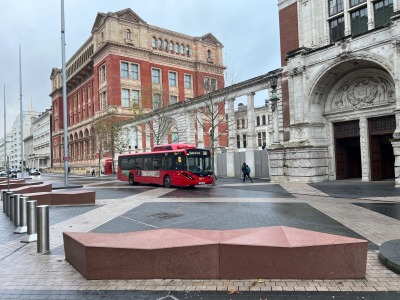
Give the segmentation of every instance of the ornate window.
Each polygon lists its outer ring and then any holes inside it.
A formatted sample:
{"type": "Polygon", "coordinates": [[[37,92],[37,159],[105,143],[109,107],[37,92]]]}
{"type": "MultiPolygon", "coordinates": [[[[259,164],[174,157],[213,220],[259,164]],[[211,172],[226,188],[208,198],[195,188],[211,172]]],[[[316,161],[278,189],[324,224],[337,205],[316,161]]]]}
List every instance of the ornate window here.
{"type": "Polygon", "coordinates": [[[389,23],[390,19],[393,14],[393,0],[383,0],[374,3],[374,12],[375,24],[375,28],[383,26],[389,23]]]}
{"type": "Polygon", "coordinates": [[[121,62],[121,78],[128,78],[128,63],[124,62],[121,62]]]}
{"type": "Polygon", "coordinates": [[[350,0],[350,7],[353,7],[362,3],[364,3],[368,0],[350,0]]]}
{"type": "Polygon", "coordinates": [[[339,13],[343,11],[344,7],[343,0],[328,0],[329,11],[329,15],[332,16],[339,13]]]}
{"type": "Polygon", "coordinates": [[[168,50],[168,42],[169,41],[165,40],[163,42],[163,48],[164,50],[168,50]]]}
{"type": "Polygon", "coordinates": [[[160,37],[157,41],[157,45],[159,49],[160,48],[161,50],[162,46],[162,40],[160,37]]]}
{"type": "Polygon", "coordinates": [[[363,7],[365,8],[351,12],[351,27],[352,35],[356,35],[361,34],[368,31],[368,14],[367,7],[363,7]]]}
{"type": "Polygon", "coordinates": [[[121,106],[125,108],[131,107],[130,106],[129,95],[129,90],[127,89],[122,89],[121,98],[122,98],[121,101],[121,106]]]}
{"type": "Polygon", "coordinates": [[[139,76],[138,75],[138,64],[131,64],[131,78],[135,80],[138,80],[139,76]]]}
{"type": "Polygon", "coordinates": [[[345,31],[344,16],[340,17],[330,21],[329,23],[330,29],[330,38],[331,42],[334,42],[344,37],[345,33],[345,31]]]}
{"type": "Polygon", "coordinates": [[[152,69],[152,83],[155,84],[160,84],[161,82],[160,73],[160,69],[152,69]]]}
{"type": "Polygon", "coordinates": [[[125,39],[130,40],[131,40],[131,31],[128,29],[126,29],[125,32],[125,39]]]}
{"type": "Polygon", "coordinates": [[[161,95],[159,94],[153,94],[153,108],[154,110],[157,109],[161,108],[161,95]]]}
{"type": "Polygon", "coordinates": [[[189,45],[186,45],[186,55],[190,56],[190,49],[189,45]]]}
{"type": "Polygon", "coordinates": [[[170,98],[170,105],[173,104],[174,104],[178,102],[178,97],[174,95],[171,95],[170,98]]]}
{"type": "Polygon", "coordinates": [[[131,93],[132,104],[138,106],[140,105],[140,94],[139,90],[132,90],[131,93]]]}
{"type": "Polygon", "coordinates": [[[184,78],[185,89],[191,89],[192,87],[192,76],[188,74],[186,74],[185,73],[184,78]]]}
{"type": "Polygon", "coordinates": [[[169,86],[177,87],[175,86],[177,86],[177,73],[175,72],[169,72],[169,86]]]}
{"type": "Polygon", "coordinates": [[[156,39],[154,36],[152,39],[152,47],[155,48],[156,46],[156,39]]]}

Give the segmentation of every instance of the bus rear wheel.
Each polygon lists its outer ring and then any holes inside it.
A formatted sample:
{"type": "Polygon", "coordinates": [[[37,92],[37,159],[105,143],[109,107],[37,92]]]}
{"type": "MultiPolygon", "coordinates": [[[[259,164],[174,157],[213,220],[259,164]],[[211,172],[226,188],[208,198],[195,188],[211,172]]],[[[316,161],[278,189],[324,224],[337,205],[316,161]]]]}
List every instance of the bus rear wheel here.
{"type": "Polygon", "coordinates": [[[135,185],[133,174],[129,174],[129,184],[131,185],[135,185]]]}
{"type": "Polygon", "coordinates": [[[171,180],[170,176],[166,175],[168,176],[165,176],[164,181],[164,185],[166,188],[170,188],[171,186],[171,180]]]}

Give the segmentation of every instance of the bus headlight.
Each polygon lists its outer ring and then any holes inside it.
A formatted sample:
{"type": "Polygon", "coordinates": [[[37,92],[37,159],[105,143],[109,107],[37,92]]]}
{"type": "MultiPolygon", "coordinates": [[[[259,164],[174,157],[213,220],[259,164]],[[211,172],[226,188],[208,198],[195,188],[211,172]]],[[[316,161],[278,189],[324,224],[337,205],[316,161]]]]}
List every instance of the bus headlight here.
{"type": "Polygon", "coordinates": [[[191,180],[194,180],[194,178],[187,173],[183,173],[182,171],[182,175],[191,180]]]}

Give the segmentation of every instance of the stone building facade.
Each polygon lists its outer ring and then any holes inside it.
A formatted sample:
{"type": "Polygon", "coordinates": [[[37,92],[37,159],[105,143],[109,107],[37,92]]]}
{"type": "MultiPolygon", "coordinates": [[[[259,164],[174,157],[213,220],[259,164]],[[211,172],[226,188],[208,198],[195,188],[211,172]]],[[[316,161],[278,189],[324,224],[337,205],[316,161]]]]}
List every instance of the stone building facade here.
{"type": "MultiPolygon", "coordinates": [[[[210,90],[222,88],[224,84],[222,49],[223,45],[210,33],[197,38],[150,25],[130,9],[126,9],[113,13],[98,13],[92,29],[92,34],[88,39],[69,60],[66,66],[67,102],[68,151],[70,158],[70,166],[72,170],[85,170],[97,164],[99,158],[94,123],[104,118],[109,107],[116,107],[118,117],[122,120],[131,118],[136,112],[151,113],[153,110],[188,101],[210,90]]],[[[63,168],[63,113],[61,69],[53,68],[50,78],[52,82],[52,90],[50,95],[52,99],[52,154],[53,168],[63,168]]],[[[135,141],[140,141],[140,145],[129,145],[146,150],[151,149],[154,142],[147,138],[150,134],[150,127],[143,123],[135,141]]],[[[194,134],[196,141],[205,139],[201,136],[194,134]]],[[[111,153],[105,153],[109,157],[111,153]]]]}
{"type": "Polygon", "coordinates": [[[279,9],[282,65],[283,70],[279,83],[280,94],[278,103],[282,110],[279,118],[283,121],[278,140],[269,146],[270,172],[271,181],[313,182],[351,178],[360,178],[364,181],[380,180],[396,178],[396,184],[400,186],[400,86],[399,82],[400,68],[400,0],[278,0],[279,9]]]}

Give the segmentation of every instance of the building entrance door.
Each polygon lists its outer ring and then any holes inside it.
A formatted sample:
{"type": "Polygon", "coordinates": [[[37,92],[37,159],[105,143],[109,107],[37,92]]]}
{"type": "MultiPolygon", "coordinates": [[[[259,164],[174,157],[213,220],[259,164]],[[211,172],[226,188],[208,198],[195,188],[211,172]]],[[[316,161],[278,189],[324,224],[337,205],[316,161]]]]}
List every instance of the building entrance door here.
{"type": "Polygon", "coordinates": [[[360,137],[359,122],[357,119],[356,121],[342,122],[334,124],[335,143],[336,165],[336,179],[360,178],[362,177],[361,164],[361,156],[360,137]]]}
{"type": "Polygon", "coordinates": [[[375,181],[393,178],[395,177],[394,172],[394,159],[393,148],[389,140],[392,139],[393,133],[395,129],[395,116],[383,116],[385,117],[373,118],[368,120],[370,140],[370,152],[371,174],[371,180],[375,181]]]}

